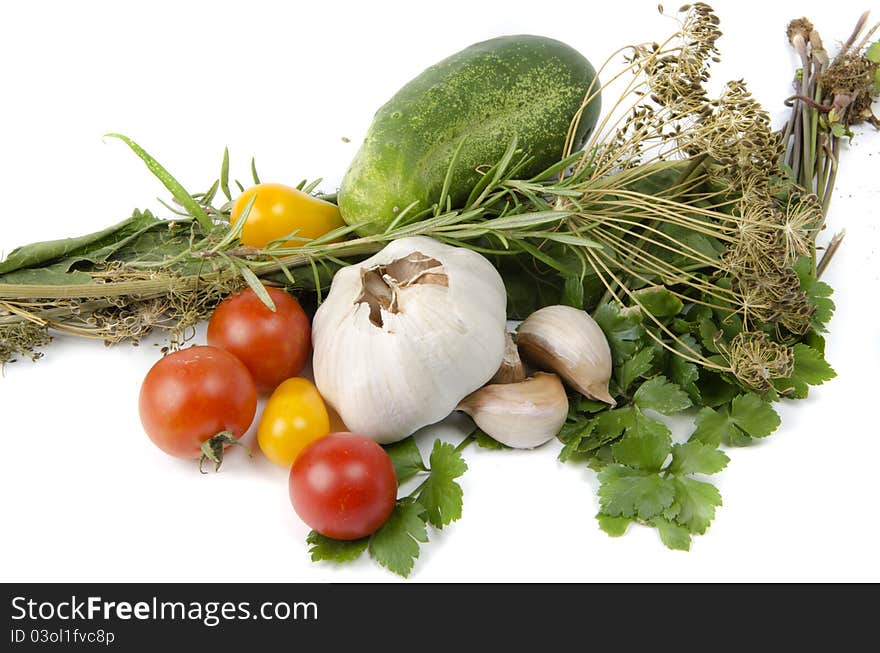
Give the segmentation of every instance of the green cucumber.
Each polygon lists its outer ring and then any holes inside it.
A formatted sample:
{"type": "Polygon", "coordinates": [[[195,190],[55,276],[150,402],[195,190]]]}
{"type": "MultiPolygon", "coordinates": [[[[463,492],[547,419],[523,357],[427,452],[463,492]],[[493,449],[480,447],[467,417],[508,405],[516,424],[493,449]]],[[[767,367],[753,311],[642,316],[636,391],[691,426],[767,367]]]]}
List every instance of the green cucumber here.
{"type": "MultiPolygon", "coordinates": [[[[404,208],[416,201],[416,212],[437,204],[452,158],[459,148],[448,193],[453,206],[463,204],[479,179],[478,166],[492,165],[500,159],[515,136],[520,149],[534,157],[520,175],[530,178],[561,159],[570,123],[580,108],[596,72],[586,57],[561,41],[539,36],[519,35],[499,37],[473,45],[430,67],[407,84],[377,112],[364,141],[339,187],[338,204],[344,220],[351,225],[365,223],[358,231],[362,236],[384,231],[404,208]]],[[[575,138],[574,149],[582,147],[598,118],[601,103],[597,94],[583,112],[575,138]]]]}

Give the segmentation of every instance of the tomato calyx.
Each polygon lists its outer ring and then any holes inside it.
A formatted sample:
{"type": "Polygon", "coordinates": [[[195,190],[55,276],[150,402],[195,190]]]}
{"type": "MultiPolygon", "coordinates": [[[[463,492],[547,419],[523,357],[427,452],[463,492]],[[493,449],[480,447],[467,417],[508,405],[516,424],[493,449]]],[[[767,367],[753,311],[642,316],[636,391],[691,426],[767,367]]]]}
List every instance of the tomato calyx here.
{"type": "Polygon", "coordinates": [[[200,448],[202,453],[199,462],[199,471],[203,474],[207,474],[203,467],[205,462],[209,460],[213,462],[215,466],[215,472],[219,470],[223,460],[224,450],[227,445],[239,445],[247,451],[249,456],[252,455],[250,448],[242,442],[232,433],[228,431],[224,431],[203,442],[200,448]]]}

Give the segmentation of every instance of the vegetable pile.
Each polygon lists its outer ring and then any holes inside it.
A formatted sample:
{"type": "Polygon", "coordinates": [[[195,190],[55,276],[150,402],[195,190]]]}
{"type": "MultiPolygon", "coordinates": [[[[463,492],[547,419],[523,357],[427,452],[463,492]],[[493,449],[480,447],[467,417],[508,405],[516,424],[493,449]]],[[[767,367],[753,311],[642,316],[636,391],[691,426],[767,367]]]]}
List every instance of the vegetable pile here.
{"type": "Polygon", "coordinates": [[[590,466],[599,476],[597,525],[611,536],[622,536],[632,522],[654,527],[665,546],[684,550],[711,525],[722,496],[708,478],[727,466],[730,451],[771,434],[781,423],[772,403],[801,397],[836,374],[824,357],[825,329],[834,311],[830,287],[820,279],[843,239],[819,243],[840,166],[841,143],[863,121],[880,126],[870,107],[880,91],[880,48],[864,15],[833,58],[809,20],[792,20],[787,36],[799,59],[789,121],[778,131],[742,81],[728,82],[716,98],[705,89],[721,32],[710,6],[683,6],[677,32],[661,42],[633,46],[597,69],[571,47],[544,37],[510,36],[476,44],[426,70],[380,109],[336,195],[316,192],[321,180],[292,187],[262,183],[252,162],[253,186],[230,185],[228,151],[218,178],[206,192],[192,194],[134,141],[119,135],[173,195],[170,221],[142,211],[98,234],[19,247],[0,263],[0,361],[41,356],[54,331],[114,342],[137,341],[156,328],[169,334],[168,347],[144,380],[139,403],[145,431],[164,452],[220,466],[225,448],[238,442],[255,417],[257,393],[272,393],[258,425],[258,446],[270,460],[291,469],[290,494],[295,511],[313,530],[307,538],[313,560],[351,561],[365,552],[389,570],[407,577],[432,532],[462,517],[463,450],[471,443],[490,449],[533,448],[558,437],[562,462],[590,466]],[[425,462],[412,434],[459,410],[473,418],[475,430],[456,445],[436,439],[425,462]],[[694,419],[688,439],[674,443],[666,416],[683,414],[694,419]],[[188,347],[194,324],[208,317],[208,344],[188,347]],[[313,345],[314,384],[301,376],[313,345]]]}

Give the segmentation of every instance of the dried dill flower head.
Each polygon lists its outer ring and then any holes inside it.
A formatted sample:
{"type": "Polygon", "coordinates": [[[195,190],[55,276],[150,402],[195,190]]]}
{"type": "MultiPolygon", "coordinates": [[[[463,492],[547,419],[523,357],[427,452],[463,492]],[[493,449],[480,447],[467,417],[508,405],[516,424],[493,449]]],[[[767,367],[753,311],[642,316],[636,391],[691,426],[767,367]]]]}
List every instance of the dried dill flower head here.
{"type": "MultiPolygon", "coordinates": [[[[733,288],[741,296],[744,320],[765,324],[779,323],[791,332],[797,334],[804,334],[809,330],[811,318],[815,312],[815,307],[811,305],[806,294],[801,288],[798,276],[791,267],[783,265],[774,268],[764,265],[759,268],[747,263],[732,274],[733,288]]],[[[774,257],[768,256],[766,262],[772,261],[774,257]]]]}
{"type": "Polygon", "coordinates": [[[707,155],[721,166],[719,170],[729,178],[732,185],[738,187],[758,178],[767,180],[778,171],[778,161],[783,151],[780,135],[772,130],[769,115],[751,95],[743,81],[729,81],[720,97],[706,104],[693,128],[682,132],[682,149],[691,156],[707,155]]]}
{"type": "Polygon", "coordinates": [[[722,257],[723,264],[732,281],[732,286],[742,299],[742,311],[746,320],[755,320],[762,323],[779,323],[796,335],[806,333],[815,310],[801,286],[799,278],[792,267],[799,256],[809,255],[814,233],[822,221],[822,209],[815,195],[790,196],[781,208],[769,192],[753,189],[740,199],[738,211],[734,217],[736,237],[722,257]]]}
{"type": "Polygon", "coordinates": [[[0,325],[0,366],[13,361],[19,356],[29,357],[32,361],[42,357],[43,353],[36,350],[52,341],[52,337],[48,332],[47,326],[30,321],[24,321],[0,325]]]}
{"type": "Polygon", "coordinates": [[[772,341],[764,331],[751,332],[743,331],[731,340],[727,354],[731,369],[736,378],[749,387],[759,392],[767,392],[773,388],[771,381],[778,378],[785,378],[791,375],[794,361],[792,352],[788,347],[772,341]]]}
{"type": "Polygon", "coordinates": [[[719,60],[716,42],[721,35],[719,20],[710,6],[704,3],[697,3],[693,5],[686,5],[680,9],[686,12],[679,34],[680,44],[665,51],[659,43],[648,47],[636,48],[634,59],[640,61],[648,78],[648,87],[653,101],[669,109],[675,118],[700,110],[708,100],[703,84],[709,79],[708,70],[711,62],[719,60]]]}
{"type": "Polygon", "coordinates": [[[782,243],[785,250],[785,262],[790,265],[794,264],[798,257],[808,255],[816,233],[821,227],[823,220],[822,206],[815,194],[811,193],[798,197],[789,197],[784,209],[776,212],[779,222],[779,227],[782,243]]]}

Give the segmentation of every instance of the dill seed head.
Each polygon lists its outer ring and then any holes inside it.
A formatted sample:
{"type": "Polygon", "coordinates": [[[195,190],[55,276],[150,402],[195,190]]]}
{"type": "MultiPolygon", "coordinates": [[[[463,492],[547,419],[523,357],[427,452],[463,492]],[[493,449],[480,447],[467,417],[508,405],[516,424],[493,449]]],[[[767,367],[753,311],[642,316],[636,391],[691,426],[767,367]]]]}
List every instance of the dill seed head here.
{"type": "Polygon", "coordinates": [[[772,341],[764,331],[749,332],[744,331],[734,337],[730,343],[727,355],[733,374],[746,385],[759,392],[765,392],[772,389],[772,379],[790,377],[793,367],[793,354],[788,347],[772,341]]]}
{"type": "Polygon", "coordinates": [[[789,198],[784,211],[777,211],[776,214],[781,217],[780,226],[782,240],[785,251],[785,262],[792,266],[798,257],[810,255],[810,247],[816,232],[823,221],[822,206],[815,194],[809,194],[796,198],[789,198]]]}
{"type": "Polygon", "coordinates": [[[767,257],[762,266],[751,265],[747,262],[733,272],[733,287],[743,298],[744,320],[764,324],[780,324],[794,334],[804,334],[809,328],[811,319],[816,309],[809,302],[807,295],[801,288],[799,278],[793,269],[781,263],[774,268],[769,262],[781,259],[781,252],[775,251],[767,257]]]}
{"type": "Polygon", "coordinates": [[[0,325],[0,367],[15,360],[16,356],[23,356],[35,360],[41,358],[43,354],[36,350],[50,343],[52,338],[48,331],[47,326],[28,321],[23,321],[0,325]]]}

